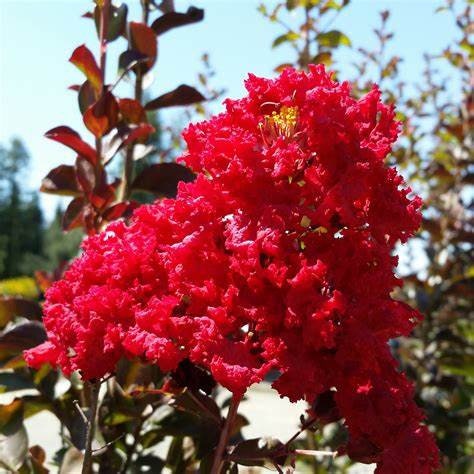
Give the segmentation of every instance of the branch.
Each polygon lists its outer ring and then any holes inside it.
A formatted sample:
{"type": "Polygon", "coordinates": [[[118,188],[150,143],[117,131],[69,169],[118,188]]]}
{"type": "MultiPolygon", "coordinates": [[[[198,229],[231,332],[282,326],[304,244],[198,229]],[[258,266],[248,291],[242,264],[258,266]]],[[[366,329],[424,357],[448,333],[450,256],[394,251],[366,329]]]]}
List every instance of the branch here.
{"type": "Polygon", "coordinates": [[[243,397],[233,397],[230,405],[226,420],[221,433],[218,445],[216,450],[212,467],[211,474],[219,474],[221,470],[224,455],[226,450],[231,428],[232,426],[238,411],[238,407],[243,397]]]}

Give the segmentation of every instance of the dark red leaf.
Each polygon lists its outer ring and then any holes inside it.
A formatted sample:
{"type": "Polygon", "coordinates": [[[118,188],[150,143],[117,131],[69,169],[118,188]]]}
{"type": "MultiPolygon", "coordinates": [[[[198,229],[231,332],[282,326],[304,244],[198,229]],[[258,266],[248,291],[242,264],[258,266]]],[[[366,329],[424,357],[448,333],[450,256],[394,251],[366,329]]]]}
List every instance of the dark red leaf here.
{"type": "Polygon", "coordinates": [[[102,81],[101,72],[93,55],[89,49],[84,45],[82,45],[75,49],[70,58],[69,61],[75,65],[85,75],[92,85],[97,94],[99,94],[102,88],[102,81]]]}
{"type": "Polygon", "coordinates": [[[103,219],[110,222],[111,221],[118,219],[124,215],[127,211],[129,206],[129,202],[121,202],[107,208],[102,215],[103,219]]]}
{"type": "MultiPolygon", "coordinates": [[[[126,4],[122,4],[119,6],[110,5],[108,24],[107,33],[107,41],[110,42],[115,40],[119,37],[125,33],[126,27],[126,23],[128,8],[126,4]]],[[[94,18],[97,32],[99,35],[100,31],[100,24],[101,8],[97,5],[91,18],[94,18]]]]}
{"type": "Polygon", "coordinates": [[[183,84],[171,91],[162,95],[146,104],[145,109],[150,110],[174,106],[182,106],[200,102],[206,100],[202,94],[194,88],[187,85],[183,84]]]}
{"type": "Polygon", "coordinates": [[[81,86],[77,84],[76,84],[69,86],[68,89],[73,91],[78,92],[80,90],[81,86]]]}
{"type": "Polygon", "coordinates": [[[96,98],[95,92],[93,87],[89,81],[85,81],[80,87],[78,95],[78,99],[79,107],[81,114],[84,114],[89,107],[95,102],[96,98]]]}
{"type": "Polygon", "coordinates": [[[111,131],[117,124],[118,120],[118,105],[112,93],[108,92],[87,109],[83,117],[84,125],[93,133],[96,138],[100,138],[111,131]]]}
{"type": "Polygon", "coordinates": [[[155,32],[145,24],[136,22],[130,22],[130,41],[133,49],[147,56],[147,61],[142,66],[146,71],[152,68],[156,60],[157,52],[157,40],[155,32]]]}
{"type": "Polygon", "coordinates": [[[142,105],[137,100],[125,98],[123,99],[119,99],[119,108],[122,118],[126,123],[131,124],[137,124],[142,123],[147,121],[146,113],[142,105]]]}
{"type": "Polygon", "coordinates": [[[91,163],[81,157],[77,157],[75,165],[75,172],[78,183],[81,188],[86,194],[92,192],[92,191],[96,185],[96,174],[95,167],[91,163]]]}
{"type": "Polygon", "coordinates": [[[66,126],[60,126],[48,131],[45,136],[50,139],[61,143],[70,148],[93,164],[95,164],[97,160],[97,154],[95,149],[81,139],[80,135],[72,129],[66,126]]]}
{"type": "Polygon", "coordinates": [[[268,459],[276,462],[281,465],[285,462],[287,451],[286,447],[278,439],[270,438],[257,438],[242,441],[235,446],[229,456],[229,458],[240,464],[249,465],[257,465],[268,459]]]}
{"type": "Polygon", "coordinates": [[[89,197],[90,202],[95,209],[100,210],[105,208],[114,200],[115,196],[115,190],[113,186],[109,185],[105,185],[98,188],[96,187],[89,197]]]}
{"type": "Polygon", "coordinates": [[[76,180],[76,174],[73,166],[67,165],[60,165],[50,171],[46,177],[42,181],[40,191],[46,193],[59,195],[80,196],[80,191],[78,188],[76,180]]]}
{"type": "Polygon", "coordinates": [[[143,170],[142,173],[137,176],[132,185],[132,189],[147,191],[159,195],[169,197],[175,197],[177,192],[177,186],[180,181],[189,182],[194,181],[195,177],[194,173],[187,168],[177,163],[159,163],[151,166],[143,170]]]}
{"type": "Polygon", "coordinates": [[[349,438],[349,441],[346,447],[347,451],[347,455],[353,460],[362,463],[370,464],[376,462],[380,459],[380,455],[381,449],[371,442],[367,437],[363,436],[358,438],[349,438]]]}
{"type": "Polygon", "coordinates": [[[139,64],[143,63],[147,61],[147,55],[143,54],[138,51],[134,50],[126,50],[120,55],[119,60],[119,73],[123,73],[130,70],[139,64]]]}
{"type": "Polygon", "coordinates": [[[77,197],[72,200],[69,204],[63,216],[62,221],[62,227],[65,231],[82,226],[82,218],[85,202],[82,197],[77,197]]]}
{"type": "Polygon", "coordinates": [[[122,147],[126,146],[136,141],[141,141],[146,139],[149,135],[155,131],[154,127],[149,124],[143,123],[133,127],[130,127],[122,144],[122,147]]]}
{"type": "Polygon", "coordinates": [[[0,296],[0,328],[2,328],[15,317],[19,316],[35,320],[41,320],[41,314],[42,316],[41,308],[37,302],[20,297],[0,296]]]}
{"type": "Polygon", "coordinates": [[[46,340],[46,333],[42,323],[38,321],[31,321],[19,324],[8,330],[0,333],[0,358],[3,360],[7,354],[12,355],[16,354],[24,350],[37,346],[46,340]]]}
{"type": "Polygon", "coordinates": [[[189,24],[195,23],[203,20],[204,16],[204,10],[192,6],[188,8],[187,13],[179,13],[174,11],[166,13],[158,18],[153,22],[151,26],[157,35],[160,35],[171,29],[189,24]]]}

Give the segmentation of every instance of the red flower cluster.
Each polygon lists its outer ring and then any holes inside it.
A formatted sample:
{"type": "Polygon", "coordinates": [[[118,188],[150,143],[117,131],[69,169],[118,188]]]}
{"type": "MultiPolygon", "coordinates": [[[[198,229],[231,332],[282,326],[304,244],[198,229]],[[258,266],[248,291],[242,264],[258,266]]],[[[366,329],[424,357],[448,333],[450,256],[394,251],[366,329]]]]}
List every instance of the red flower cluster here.
{"type": "Polygon", "coordinates": [[[180,160],[198,173],[195,183],[180,184],[177,200],[164,200],[137,209],[130,225],[113,222],[104,233],[86,240],[83,255],[74,262],[64,278],[48,291],[44,315],[50,341],[26,354],[27,363],[35,367],[47,361],[60,366],[66,374],[79,369],[85,379],[94,379],[113,371],[119,357],[140,356],[169,372],[185,358],[209,370],[218,382],[240,397],[252,383],[259,382],[271,368],[280,371],[274,389],[291,400],[305,399],[312,402],[325,394],[337,405],[333,412],[344,418],[350,434],[346,453],[363,462],[378,462],[378,473],[430,473],[437,464],[437,449],[426,427],[419,424],[423,417],[413,401],[412,385],[400,374],[386,342],[390,339],[410,332],[420,315],[408,306],[391,298],[391,290],[401,282],[392,273],[398,259],[391,254],[396,241],[405,241],[420,225],[420,199],[411,197],[399,174],[383,162],[399,132],[392,108],[382,105],[377,87],[359,101],[351,97],[349,84],[336,82],[318,65],[307,73],[288,68],[274,81],[250,76],[247,82],[248,96],[240,100],[226,102],[226,111],[206,122],[190,126],[184,134],[189,150],[180,160]]]}

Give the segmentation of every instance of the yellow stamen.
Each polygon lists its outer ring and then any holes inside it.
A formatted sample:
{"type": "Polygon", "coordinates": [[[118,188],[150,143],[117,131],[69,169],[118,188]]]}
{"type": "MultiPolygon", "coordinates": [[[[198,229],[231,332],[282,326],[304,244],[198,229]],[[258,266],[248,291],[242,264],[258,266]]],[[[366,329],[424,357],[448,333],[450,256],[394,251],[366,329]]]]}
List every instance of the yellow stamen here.
{"type": "Polygon", "coordinates": [[[266,115],[264,123],[260,125],[262,129],[267,132],[271,139],[275,139],[279,136],[290,138],[294,135],[298,121],[298,107],[294,106],[282,106],[279,112],[273,111],[271,115],[266,115]]]}

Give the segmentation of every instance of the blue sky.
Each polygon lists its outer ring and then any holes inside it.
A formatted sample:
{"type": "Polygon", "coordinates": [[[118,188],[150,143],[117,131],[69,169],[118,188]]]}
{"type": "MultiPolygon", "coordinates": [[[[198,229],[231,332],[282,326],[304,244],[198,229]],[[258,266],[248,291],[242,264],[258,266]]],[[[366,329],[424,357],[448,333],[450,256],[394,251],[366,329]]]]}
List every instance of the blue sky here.
{"type": "MultiPolygon", "coordinates": [[[[92,2],[87,0],[0,0],[0,143],[4,143],[16,135],[24,140],[32,156],[31,166],[26,176],[26,184],[31,189],[38,189],[41,179],[51,168],[63,163],[72,163],[74,155],[62,146],[43,138],[44,132],[57,125],[69,125],[86,136],[78,109],[75,94],[67,90],[67,86],[82,81],[81,75],[67,60],[76,46],[85,43],[96,53],[97,42],[92,22],[79,17],[90,8],[92,2]]],[[[282,32],[277,25],[271,24],[256,11],[259,1],[251,0],[196,0],[192,2],[177,0],[176,9],[185,11],[190,4],[206,9],[204,22],[171,31],[160,39],[158,64],[155,70],[155,81],[148,92],[153,97],[184,82],[192,83],[201,68],[200,59],[201,53],[208,52],[216,73],[214,85],[226,88],[230,97],[239,97],[244,93],[243,82],[248,72],[268,76],[274,75],[273,68],[280,63],[287,61],[291,52],[284,47],[272,50],[270,46],[273,39],[282,32]]],[[[433,13],[441,0],[352,0],[350,7],[343,12],[332,27],[340,29],[349,35],[355,47],[370,47],[374,40],[372,30],[378,23],[378,12],[384,9],[391,10],[390,27],[396,34],[390,51],[404,58],[400,72],[409,83],[421,80],[423,52],[439,52],[452,40],[456,33],[450,15],[433,13]]],[[[354,73],[350,66],[351,52],[340,50],[341,79],[354,73]]],[[[115,63],[113,56],[125,46],[119,40],[113,44],[108,79],[115,77],[115,63]]],[[[48,216],[51,216],[57,202],[55,197],[42,195],[41,201],[48,216]]],[[[129,16],[138,18],[137,2],[133,5],[129,16]]],[[[267,0],[266,4],[270,6],[275,3],[267,0]]]]}

